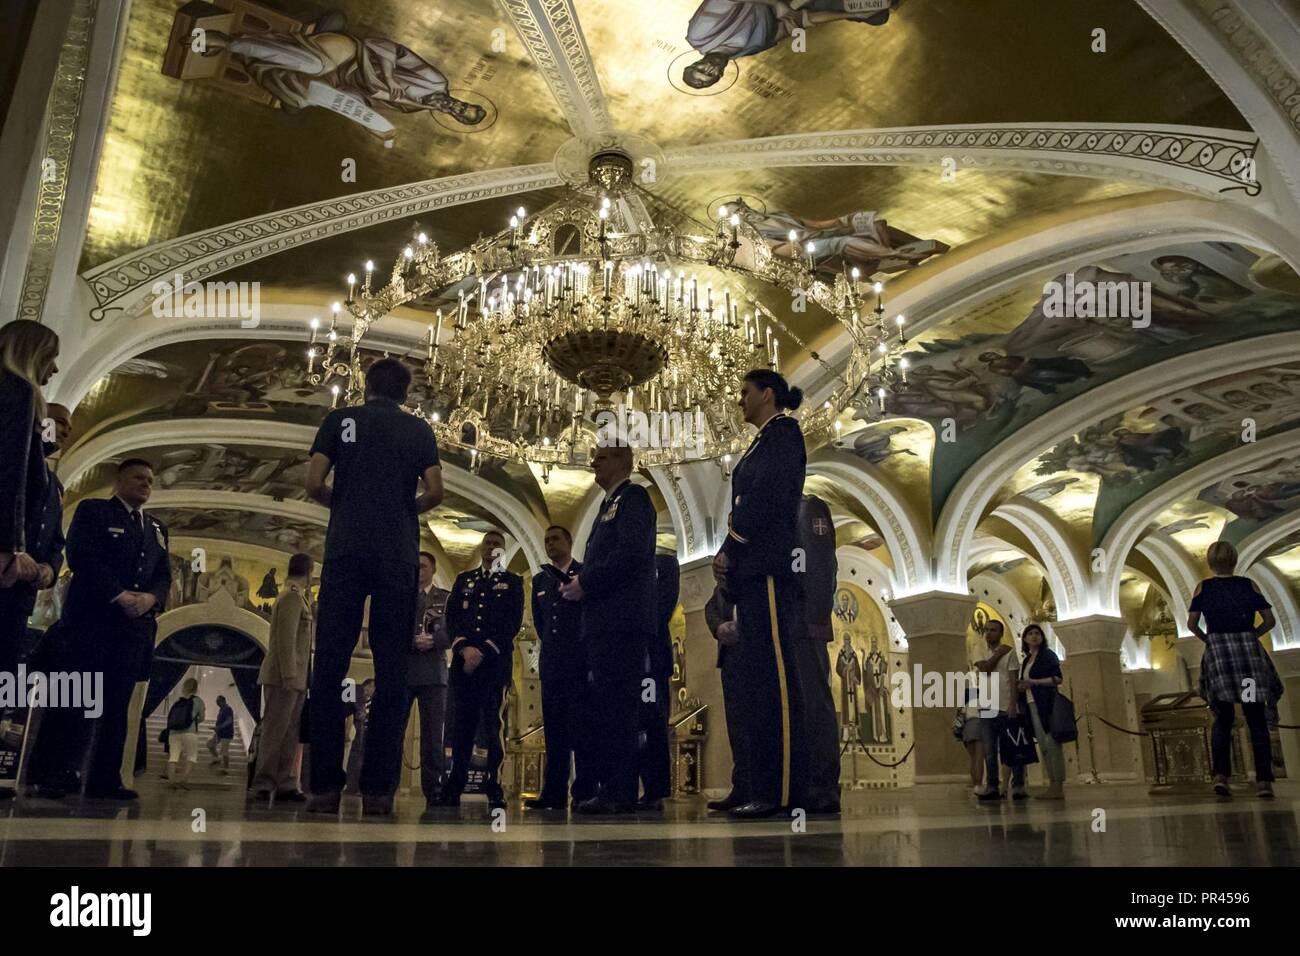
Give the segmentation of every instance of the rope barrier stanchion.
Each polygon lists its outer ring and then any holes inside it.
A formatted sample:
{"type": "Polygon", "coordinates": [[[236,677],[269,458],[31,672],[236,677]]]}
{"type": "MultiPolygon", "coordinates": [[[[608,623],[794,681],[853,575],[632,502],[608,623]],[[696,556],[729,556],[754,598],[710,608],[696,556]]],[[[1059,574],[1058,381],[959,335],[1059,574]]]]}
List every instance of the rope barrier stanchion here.
{"type": "Polygon", "coordinates": [[[914,741],[906,753],[898,761],[891,763],[886,763],[878,760],[868,752],[864,750],[865,755],[874,763],[882,767],[891,769],[899,766],[909,759],[915,747],[914,741]]]}

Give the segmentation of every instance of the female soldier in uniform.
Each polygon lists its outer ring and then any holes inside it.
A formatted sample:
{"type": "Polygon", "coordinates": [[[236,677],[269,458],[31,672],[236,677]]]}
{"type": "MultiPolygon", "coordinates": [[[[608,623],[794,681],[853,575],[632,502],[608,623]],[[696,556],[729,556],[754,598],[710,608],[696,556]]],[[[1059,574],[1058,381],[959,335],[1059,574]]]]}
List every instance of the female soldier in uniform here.
{"type": "Polygon", "coordinates": [[[746,422],[758,428],[758,433],[732,474],[732,504],[727,539],[714,561],[715,576],[737,608],[739,669],[743,678],[746,746],[750,770],[750,802],[729,811],[734,817],[755,818],[802,806],[806,748],[802,740],[802,696],[793,647],[803,636],[803,595],[794,571],[796,549],[799,545],[797,518],[805,475],[806,455],[802,432],[796,419],[787,413],[799,407],[803,393],[774,371],[760,368],[745,375],[740,403],[746,422]]]}

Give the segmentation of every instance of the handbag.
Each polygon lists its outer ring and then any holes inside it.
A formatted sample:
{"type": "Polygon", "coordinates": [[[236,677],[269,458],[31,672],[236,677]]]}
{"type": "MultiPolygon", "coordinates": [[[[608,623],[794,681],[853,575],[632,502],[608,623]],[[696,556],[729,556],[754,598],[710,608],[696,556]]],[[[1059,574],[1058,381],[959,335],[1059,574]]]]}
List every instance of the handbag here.
{"type": "Polygon", "coordinates": [[[1053,706],[1047,722],[1047,730],[1054,740],[1060,744],[1072,742],[1078,740],[1078,734],[1074,706],[1072,701],[1062,693],[1058,691],[1054,696],[1053,706]]]}
{"type": "Polygon", "coordinates": [[[1012,767],[1018,767],[1038,762],[1038,758],[1030,722],[1025,715],[1018,713],[1013,716],[1008,716],[999,741],[999,751],[1002,764],[1012,767]]]}
{"type": "Polygon", "coordinates": [[[964,729],[967,719],[966,711],[965,707],[960,707],[956,709],[952,724],[952,731],[954,738],[960,742],[963,740],[964,729]]]}

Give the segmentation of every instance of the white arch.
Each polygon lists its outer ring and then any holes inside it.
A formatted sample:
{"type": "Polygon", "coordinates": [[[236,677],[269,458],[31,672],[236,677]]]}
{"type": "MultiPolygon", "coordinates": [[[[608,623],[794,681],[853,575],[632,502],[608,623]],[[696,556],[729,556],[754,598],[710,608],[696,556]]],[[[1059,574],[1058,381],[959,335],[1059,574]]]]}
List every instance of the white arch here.
{"type": "MultiPolygon", "coordinates": [[[[1044,229],[1016,231],[1011,239],[996,236],[979,240],[924,265],[914,273],[894,281],[886,291],[889,311],[912,316],[910,336],[915,336],[1008,291],[1016,289],[1034,275],[1052,276],[1087,263],[1158,246],[1205,241],[1231,242],[1262,248],[1281,256],[1300,272],[1300,237],[1259,211],[1238,205],[1170,194],[1106,200],[1084,206],[1078,216],[1061,223],[1054,218],[1044,229]]],[[[823,400],[839,381],[808,360],[790,374],[804,388],[813,406],[823,400]]],[[[832,342],[812,343],[827,363],[836,367],[846,359],[850,341],[848,333],[838,330],[832,342]]]]}
{"type": "Polygon", "coordinates": [[[216,625],[227,626],[249,636],[265,651],[269,648],[270,625],[266,619],[251,611],[237,607],[227,591],[221,589],[207,602],[184,605],[165,612],[158,617],[155,647],[175,633],[189,626],[216,625]]]}
{"type": "Polygon", "coordinates": [[[1300,528],[1300,510],[1295,510],[1271,520],[1250,533],[1237,544],[1239,559],[1239,572],[1243,573],[1260,559],[1273,544],[1300,528]]]}
{"type": "MultiPolygon", "coordinates": [[[[59,475],[69,487],[82,474],[96,464],[137,448],[150,448],[178,444],[249,444],[307,451],[311,446],[317,429],[313,426],[270,421],[244,421],[215,418],[168,419],[125,426],[106,431],[76,446],[60,461],[59,475]]],[[[500,519],[505,528],[523,547],[531,569],[536,571],[545,560],[541,542],[542,530],[538,521],[524,505],[502,489],[458,466],[444,460],[442,467],[444,483],[448,490],[482,505],[500,519]]],[[[295,507],[308,504],[303,502],[283,502],[287,506],[295,507]]]]}
{"type": "MultiPolygon", "coordinates": [[[[950,493],[937,523],[935,537],[936,585],[953,591],[968,564],[965,556],[978,521],[1008,474],[1043,452],[1099,420],[1128,410],[1164,389],[1183,388],[1263,366],[1300,360],[1300,332],[1288,331],[1194,351],[1130,373],[1075,397],[1021,427],[1014,435],[998,444],[969,467],[950,493]]],[[[1118,606],[1113,599],[1104,604],[1105,608],[1118,606]]],[[[1111,564],[1122,567],[1122,557],[1111,564]]]]}
{"type": "Polygon", "coordinates": [[[1106,557],[1099,580],[1095,580],[1094,598],[1102,608],[1118,609],[1120,581],[1125,559],[1146,526],[1173,502],[1217,481],[1262,465],[1273,459],[1294,454],[1300,447],[1300,428],[1292,430],[1235,448],[1186,470],[1157,487],[1124,510],[1107,531],[1100,545],[1106,557]]]}
{"type": "Polygon", "coordinates": [[[1300,607],[1285,576],[1267,560],[1256,563],[1250,570],[1248,576],[1255,580],[1264,596],[1273,607],[1277,625],[1273,643],[1275,650],[1300,646],[1300,607]]]}
{"type": "Polygon", "coordinates": [[[1135,545],[1136,550],[1150,560],[1162,579],[1163,589],[1175,621],[1179,638],[1192,636],[1186,625],[1187,607],[1200,576],[1195,564],[1184,548],[1171,536],[1158,531],[1145,535],[1135,545]]]}
{"type": "Polygon", "coordinates": [[[1072,616],[1086,600],[1088,591],[1085,567],[1069,538],[1063,523],[1057,515],[1040,502],[1017,498],[1004,503],[993,512],[1021,532],[1035,549],[1056,601],[1058,614],[1063,617],[1072,616]]]}
{"type": "Polygon", "coordinates": [[[896,570],[890,574],[895,598],[913,593],[928,574],[930,539],[928,523],[921,518],[904,498],[895,491],[891,482],[879,471],[856,457],[829,449],[823,449],[807,464],[807,474],[833,478],[838,486],[863,506],[874,520],[889,552],[896,570]]]}
{"type": "Polygon", "coordinates": [[[835,549],[838,568],[837,581],[851,583],[859,587],[871,597],[886,624],[890,646],[881,650],[904,652],[909,648],[906,636],[900,625],[895,621],[889,603],[895,596],[892,591],[890,570],[885,564],[862,549],[855,546],[847,545],[835,549]]]}

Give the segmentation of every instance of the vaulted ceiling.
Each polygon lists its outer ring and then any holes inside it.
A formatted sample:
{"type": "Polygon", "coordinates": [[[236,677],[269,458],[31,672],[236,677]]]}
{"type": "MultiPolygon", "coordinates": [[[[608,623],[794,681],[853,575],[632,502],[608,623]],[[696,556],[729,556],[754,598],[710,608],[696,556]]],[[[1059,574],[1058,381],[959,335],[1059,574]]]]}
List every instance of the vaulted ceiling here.
{"type": "MultiPolygon", "coordinates": [[[[913,0],[836,17],[823,11],[855,4],[672,0],[641,4],[590,0],[338,0],[309,20],[270,0],[134,0],[112,77],[80,262],[86,338],[66,343],[58,396],[76,402],[73,497],[102,491],[109,462],[139,452],[159,463],[160,508],[185,533],[288,550],[319,543],[319,522],[301,493],[304,450],[329,398],[303,383],[306,322],[339,296],[343,275],[368,258],[387,263],[416,230],[452,249],[498,229],[518,204],[535,210],[563,195],[565,165],[603,141],[635,154],[646,189],[684,215],[704,221],[737,196],[767,222],[797,221],[833,240],[842,264],[867,264],[912,326],[910,380],[879,423],[842,416],[833,442],[811,450],[809,489],[832,503],[841,544],[860,547],[891,571],[898,590],[950,585],[992,568],[1027,597],[1081,610],[1109,597],[1088,583],[1091,550],[1120,541],[1133,568],[1120,594],[1129,604],[1146,602],[1149,582],[1174,591],[1170,561],[1198,565],[1205,546],[1221,534],[1246,545],[1294,587],[1300,567],[1300,430],[1300,223],[1290,220],[1300,128],[1260,124],[1268,90],[1224,89],[1234,45],[1192,50],[1152,5],[1116,0],[1051,5],[1013,0],[913,0]],[[261,326],[148,315],[150,282],[175,270],[261,285],[261,326]],[[1052,317],[1047,282],[1073,278],[1127,283],[1151,308],[1142,316],[1052,317]],[[322,105],[329,90],[360,96],[377,120],[322,105]],[[212,55],[194,52],[196,25],[212,55]],[[1139,556],[1133,536],[1157,535],[1139,556]],[[864,240],[893,244],[893,260],[864,240]],[[1080,594],[1056,594],[1074,575],[1080,594]]],[[[524,538],[557,521],[580,529],[595,500],[587,474],[489,465],[476,475],[452,455],[457,478],[427,532],[458,567],[471,562],[478,531],[495,523],[524,538]]],[[[706,464],[643,476],[661,510],[661,543],[688,559],[708,552],[725,517],[722,472],[706,464]]],[[[752,291],[786,322],[785,370],[820,400],[842,371],[844,331],[827,318],[752,291]]],[[[376,326],[382,348],[416,355],[425,320],[418,303],[376,326]]],[[[1196,23],[1218,25],[1216,3],[1179,4],[1196,23]]],[[[521,568],[539,558],[537,539],[515,558],[521,568]]]]}

